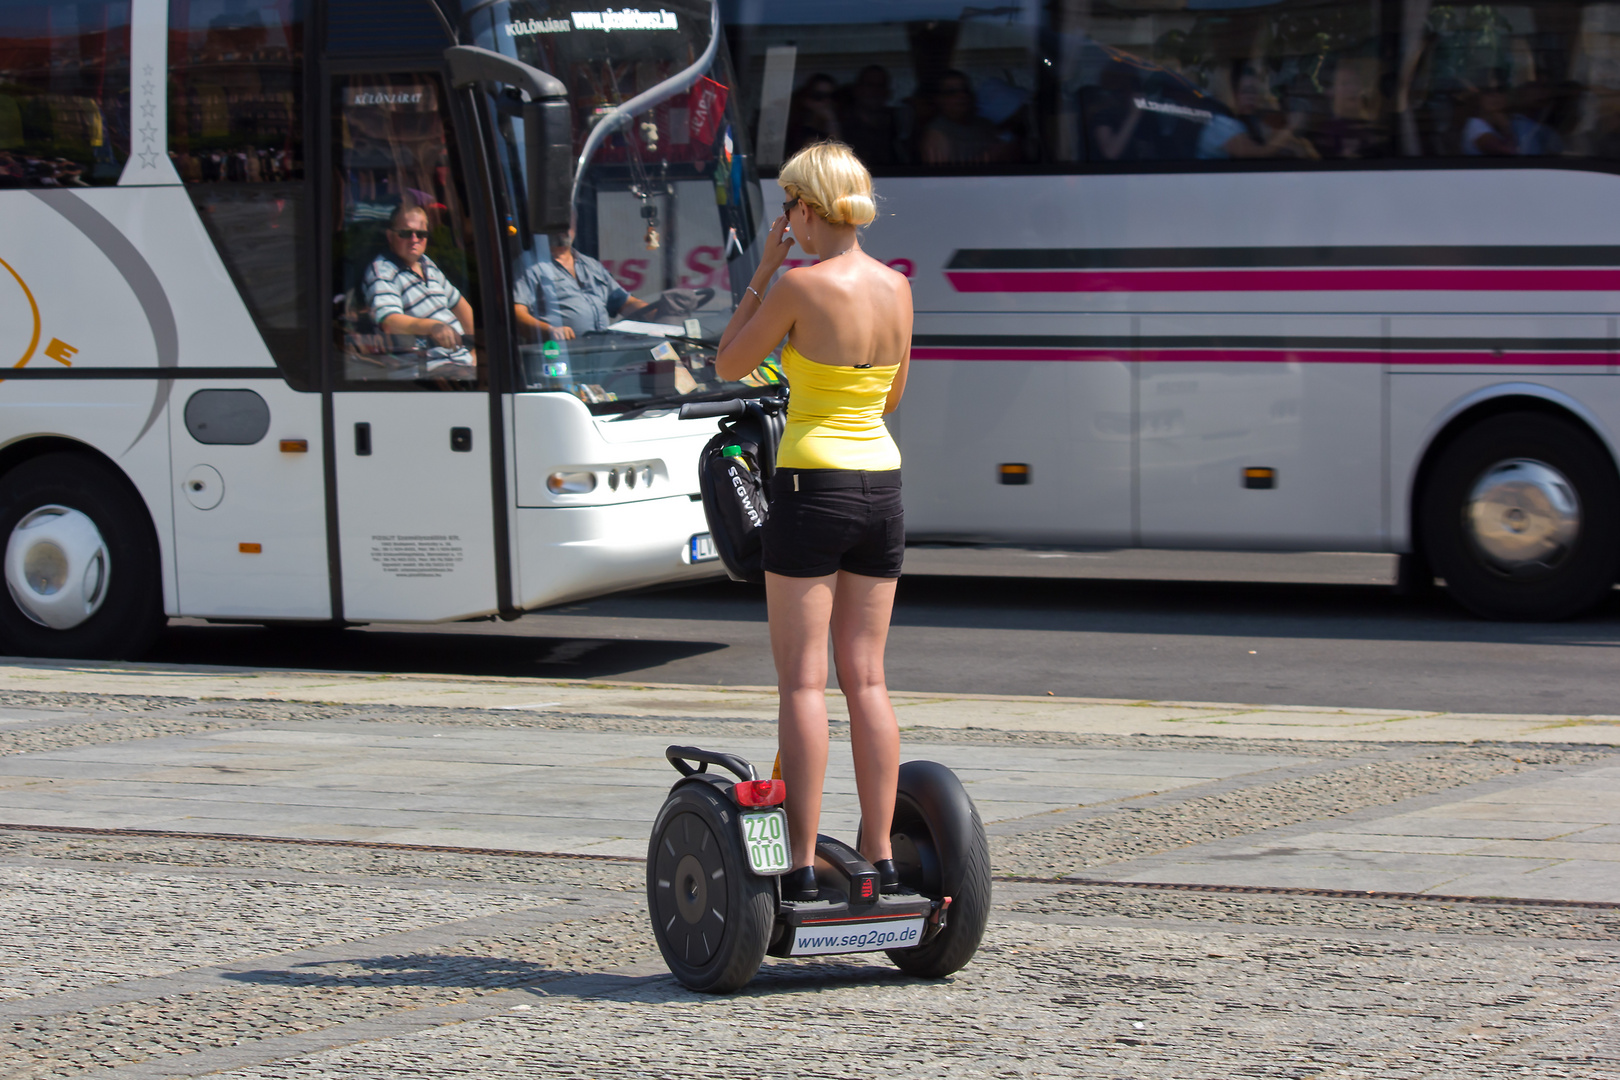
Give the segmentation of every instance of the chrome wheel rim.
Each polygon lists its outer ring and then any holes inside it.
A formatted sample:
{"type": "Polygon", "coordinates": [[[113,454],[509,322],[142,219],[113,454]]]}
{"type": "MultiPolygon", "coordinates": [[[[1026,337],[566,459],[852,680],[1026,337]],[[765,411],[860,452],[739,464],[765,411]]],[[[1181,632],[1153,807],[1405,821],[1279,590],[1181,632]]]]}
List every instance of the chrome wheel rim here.
{"type": "Polygon", "coordinates": [[[1581,509],[1577,492],[1564,474],[1544,462],[1526,458],[1516,458],[1497,463],[1485,471],[1472,486],[1464,514],[1465,529],[1478,556],[1495,571],[1512,576],[1534,575],[1555,569],[1569,558],[1580,535],[1581,509]]]}
{"type": "Polygon", "coordinates": [[[19,610],[34,623],[52,630],[69,630],[84,623],[99,610],[106,598],[110,577],[110,556],[104,539],[90,516],[65,506],[46,505],[24,515],[11,532],[5,555],[5,576],[8,589],[19,610]]]}

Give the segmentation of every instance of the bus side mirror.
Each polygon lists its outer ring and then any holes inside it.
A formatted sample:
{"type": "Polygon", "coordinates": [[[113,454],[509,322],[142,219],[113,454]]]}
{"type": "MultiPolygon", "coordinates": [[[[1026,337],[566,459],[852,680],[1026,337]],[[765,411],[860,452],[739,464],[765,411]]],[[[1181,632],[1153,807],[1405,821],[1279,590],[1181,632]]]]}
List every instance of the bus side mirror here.
{"type": "Polygon", "coordinates": [[[566,99],[549,98],[523,104],[528,224],[532,233],[557,234],[566,232],[572,224],[573,144],[571,128],[571,110],[566,99]]]}
{"type": "Polygon", "coordinates": [[[566,232],[571,224],[573,174],[571,118],[564,84],[554,76],[501,53],[480,47],[457,45],[446,50],[444,56],[450,71],[452,84],[458,89],[484,81],[515,87],[528,97],[522,106],[527,197],[528,226],[531,232],[550,234],[566,232]]]}

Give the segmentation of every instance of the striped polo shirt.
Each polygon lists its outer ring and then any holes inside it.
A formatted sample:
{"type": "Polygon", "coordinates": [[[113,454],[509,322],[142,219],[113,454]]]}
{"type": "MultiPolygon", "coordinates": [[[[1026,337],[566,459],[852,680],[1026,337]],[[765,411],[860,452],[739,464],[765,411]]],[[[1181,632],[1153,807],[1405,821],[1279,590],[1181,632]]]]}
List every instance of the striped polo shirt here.
{"type": "MultiPolygon", "coordinates": [[[[433,261],[424,254],[421,258],[421,274],[417,273],[399,264],[389,252],[375,257],[364,277],[363,284],[370,303],[373,319],[380,329],[385,318],[394,314],[402,314],[412,318],[431,319],[448,324],[461,333],[466,332],[451,310],[462,300],[462,295],[449,281],[433,261]]],[[[475,361],[466,347],[449,348],[433,346],[426,337],[417,337],[417,348],[424,349],[430,366],[449,361],[471,364],[475,361]]]]}

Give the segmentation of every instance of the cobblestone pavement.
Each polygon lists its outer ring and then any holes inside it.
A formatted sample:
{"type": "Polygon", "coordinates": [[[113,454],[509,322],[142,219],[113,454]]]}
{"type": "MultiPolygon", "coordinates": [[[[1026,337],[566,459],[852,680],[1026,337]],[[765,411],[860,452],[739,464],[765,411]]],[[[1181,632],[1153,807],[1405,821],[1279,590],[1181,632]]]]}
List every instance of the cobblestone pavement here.
{"type": "MultiPolygon", "coordinates": [[[[229,1076],[246,1078],[551,1077],[845,1076],[1183,1078],[1388,1078],[1571,1077],[1620,1080],[1620,907],[1307,898],[1002,880],[988,938],[973,965],[943,983],[911,980],[879,958],[769,962],[745,993],[718,999],[686,993],[663,971],[645,921],[640,865],[634,861],[7,830],[0,841],[0,1078],[229,1076]]],[[[995,838],[996,871],[1004,877],[1051,875],[1316,821],[1490,781],[1588,768],[1613,753],[1606,747],[1405,746],[1313,743],[1311,767],[1244,787],[1215,785],[1003,824],[995,838]]],[[[0,746],[18,751],[147,739],[260,721],[333,720],[329,707],[160,700],[23,701],[14,695],[0,704],[38,714],[0,733],[0,746]]],[[[390,722],[656,731],[657,718],[559,716],[444,709],[375,715],[390,722]]],[[[1176,739],[962,731],[937,736],[966,744],[1175,749],[1176,739]]],[[[1290,749],[1270,741],[1200,740],[1219,753],[1273,755],[1290,749]]],[[[682,722],[694,734],[761,735],[755,724],[682,722]]]]}

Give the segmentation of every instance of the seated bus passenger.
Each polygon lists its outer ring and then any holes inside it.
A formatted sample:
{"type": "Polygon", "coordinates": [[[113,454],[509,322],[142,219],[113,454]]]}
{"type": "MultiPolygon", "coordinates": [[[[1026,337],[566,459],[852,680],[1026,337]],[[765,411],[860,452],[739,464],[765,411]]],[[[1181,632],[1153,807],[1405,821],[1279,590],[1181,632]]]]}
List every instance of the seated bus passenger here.
{"type": "Polygon", "coordinates": [[[1513,118],[1509,115],[1509,97],[1504,91],[1492,89],[1482,92],[1478,97],[1474,115],[1465,124],[1461,138],[1463,154],[1473,156],[1517,156],[1520,151],[1514,129],[1513,118]]]}
{"type": "Polygon", "coordinates": [[[1318,158],[1317,150],[1296,132],[1289,118],[1284,115],[1259,73],[1240,63],[1234,80],[1232,116],[1217,114],[1205,126],[1198,145],[1198,157],[1206,159],[1251,158],[1318,158]]]}
{"type": "Polygon", "coordinates": [[[889,104],[892,91],[889,71],[881,65],[871,64],[861,70],[850,90],[849,106],[842,119],[843,140],[864,164],[882,166],[896,164],[903,160],[900,150],[903,140],[901,114],[889,104]]]}
{"type": "Polygon", "coordinates": [[[942,75],[933,96],[936,113],[920,132],[919,155],[924,163],[936,165],[963,164],[988,164],[1010,159],[1012,148],[991,120],[981,115],[971,81],[965,73],[951,69],[942,75]]]}
{"type": "Polygon", "coordinates": [[[1102,70],[1096,86],[1084,88],[1080,93],[1081,111],[1088,129],[1089,157],[1094,160],[1121,161],[1145,160],[1152,157],[1143,124],[1146,115],[1138,104],[1143,100],[1136,71],[1119,64],[1111,64],[1102,70]]]}
{"type": "Polygon", "coordinates": [[[565,233],[551,235],[549,258],[530,267],[513,289],[514,314],[521,331],[532,339],[543,337],[570,340],[579,334],[605,330],[614,317],[633,317],[651,306],[628,293],[598,260],[573,250],[574,228],[565,233]]]}
{"type": "Polygon", "coordinates": [[[463,343],[463,336],[474,333],[472,306],[425,253],[429,233],[427,212],[420,207],[404,203],[393,212],[386,234],[389,250],[377,256],[364,274],[363,285],[373,320],[383,334],[417,338],[417,349],[424,353],[426,370],[445,377],[469,377],[457,367],[471,368],[475,360],[463,343]]]}

